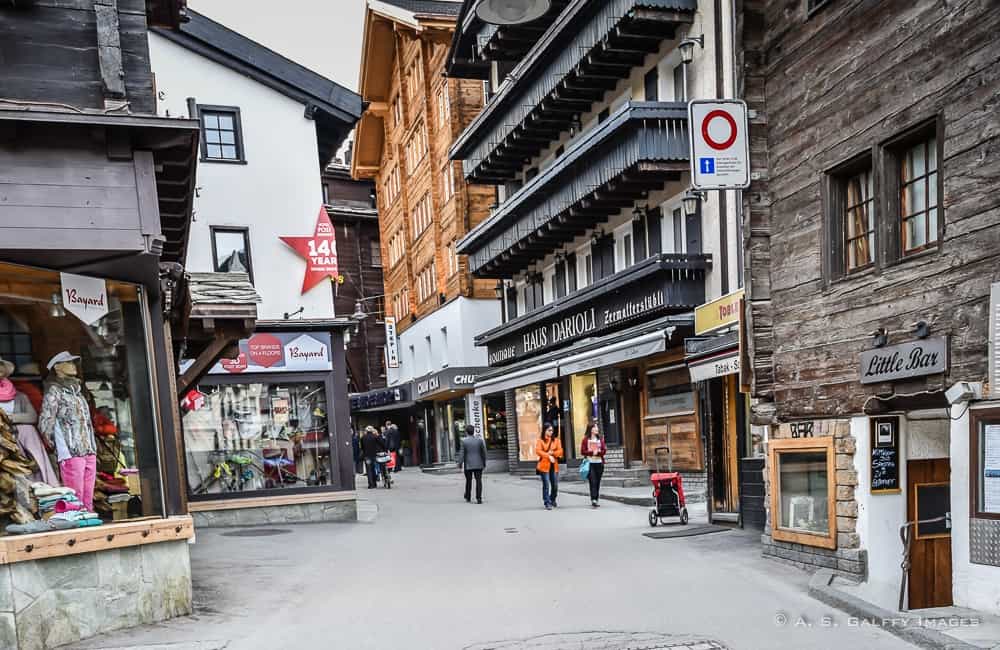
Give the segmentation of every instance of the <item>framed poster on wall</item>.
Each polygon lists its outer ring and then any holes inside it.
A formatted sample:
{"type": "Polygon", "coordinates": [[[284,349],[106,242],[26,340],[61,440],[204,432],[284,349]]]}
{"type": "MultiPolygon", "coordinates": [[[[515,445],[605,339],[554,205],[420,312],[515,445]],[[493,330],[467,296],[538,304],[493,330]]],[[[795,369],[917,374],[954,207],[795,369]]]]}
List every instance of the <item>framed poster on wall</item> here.
{"type": "Polygon", "coordinates": [[[900,420],[898,416],[872,418],[870,422],[870,493],[878,494],[900,493],[901,489],[900,482],[900,420]]]}

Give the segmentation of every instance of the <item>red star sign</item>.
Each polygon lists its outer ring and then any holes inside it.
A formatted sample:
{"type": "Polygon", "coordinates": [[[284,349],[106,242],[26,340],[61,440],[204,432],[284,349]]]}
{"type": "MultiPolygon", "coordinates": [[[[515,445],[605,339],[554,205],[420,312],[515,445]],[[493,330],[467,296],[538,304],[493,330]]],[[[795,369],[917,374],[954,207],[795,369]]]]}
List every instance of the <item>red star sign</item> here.
{"type": "Polygon", "coordinates": [[[321,205],[319,212],[314,235],[301,237],[289,236],[279,238],[294,250],[307,262],[301,293],[304,294],[328,277],[336,277],[338,273],[338,266],[335,235],[333,227],[326,210],[321,205]]]}

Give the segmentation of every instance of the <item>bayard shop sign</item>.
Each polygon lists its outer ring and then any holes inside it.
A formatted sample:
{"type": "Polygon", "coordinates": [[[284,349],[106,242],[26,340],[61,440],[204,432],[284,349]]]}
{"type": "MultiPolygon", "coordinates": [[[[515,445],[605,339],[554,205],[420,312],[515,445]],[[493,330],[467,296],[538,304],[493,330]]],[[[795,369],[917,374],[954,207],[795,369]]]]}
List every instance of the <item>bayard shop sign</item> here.
{"type": "Polygon", "coordinates": [[[948,337],[937,337],[869,350],[860,354],[860,380],[862,384],[876,383],[943,373],[948,370],[948,337]]]}
{"type": "Polygon", "coordinates": [[[488,362],[490,366],[501,365],[561,344],[582,338],[629,322],[639,316],[647,317],[662,310],[666,305],[665,292],[662,287],[651,289],[646,285],[622,295],[608,296],[605,304],[586,307],[545,321],[515,334],[509,335],[488,344],[488,362]]]}

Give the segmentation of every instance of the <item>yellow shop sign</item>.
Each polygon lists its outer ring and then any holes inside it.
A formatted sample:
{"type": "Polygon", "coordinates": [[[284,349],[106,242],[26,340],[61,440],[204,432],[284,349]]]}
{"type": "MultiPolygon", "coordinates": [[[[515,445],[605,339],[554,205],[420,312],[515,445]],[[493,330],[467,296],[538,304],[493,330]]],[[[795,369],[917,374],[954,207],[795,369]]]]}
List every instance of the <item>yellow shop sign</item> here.
{"type": "Polygon", "coordinates": [[[695,311],[695,334],[700,335],[717,330],[730,325],[740,323],[740,305],[744,295],[744,290],[740,289],[697,307],[695,311]]]}

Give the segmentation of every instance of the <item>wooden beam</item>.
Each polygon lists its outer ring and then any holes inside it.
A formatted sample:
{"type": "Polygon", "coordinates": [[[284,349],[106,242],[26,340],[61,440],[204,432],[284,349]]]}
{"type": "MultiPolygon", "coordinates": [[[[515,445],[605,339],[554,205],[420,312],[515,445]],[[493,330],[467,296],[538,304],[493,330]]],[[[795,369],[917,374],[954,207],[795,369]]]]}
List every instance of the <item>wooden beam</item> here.
{"type": "Polygon", "coordinates": [[[239,340],[238,335],[230,335],[222,331],[217,331],[215,337],[198,356],[191,365],[177,380],[177,394],[179,399],[186,395],[189,390],[195,386],[231,345],[239,340]]]}
{"type": "Polygon", "coordinates": [[[94,7],[96,18],[97,43],[98,57],[105,98],[122,99],[126,97],[125,79],[120,40],[119,22],[117,0],[95,0],[94,7]]]}

